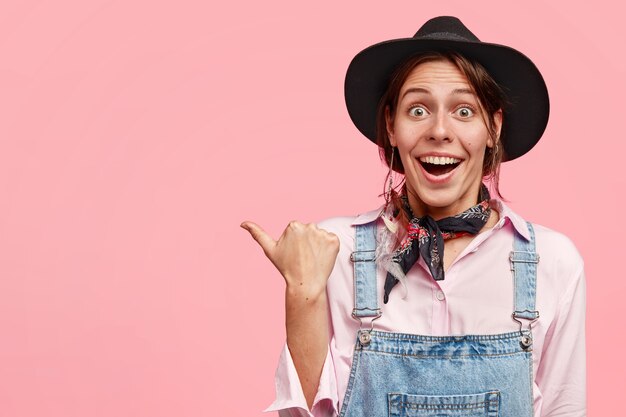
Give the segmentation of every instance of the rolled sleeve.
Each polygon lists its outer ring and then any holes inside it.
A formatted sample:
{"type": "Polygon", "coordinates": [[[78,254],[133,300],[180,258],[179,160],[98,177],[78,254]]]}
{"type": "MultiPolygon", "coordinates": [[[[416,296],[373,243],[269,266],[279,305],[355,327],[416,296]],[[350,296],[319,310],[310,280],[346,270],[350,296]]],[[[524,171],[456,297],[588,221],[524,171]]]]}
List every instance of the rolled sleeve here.
{"type": "Polygon", "coordinates": [[[328,417],[337,415],[337,406],[338,400],[335,371],[330,348],[328,349],[321,375],[317,393],[313,402],[312,409],[309,410],[300,382],[297,372],[286,342],[281,353],[275,375],[275,383],[276,399],[264,412],[278,411],[280,417],[328,417]]]}
{"type": "Polygon", "coordinates": [[[552,331],[548,333],[543,351],[542,360],[537,372],[537,384],[543,393],[543,402],[540,416],[545,417],[586,417],[586,378],[585,307],[585,274],[582,265],[577,276],[566,290],[559,307],[552,331]]]}

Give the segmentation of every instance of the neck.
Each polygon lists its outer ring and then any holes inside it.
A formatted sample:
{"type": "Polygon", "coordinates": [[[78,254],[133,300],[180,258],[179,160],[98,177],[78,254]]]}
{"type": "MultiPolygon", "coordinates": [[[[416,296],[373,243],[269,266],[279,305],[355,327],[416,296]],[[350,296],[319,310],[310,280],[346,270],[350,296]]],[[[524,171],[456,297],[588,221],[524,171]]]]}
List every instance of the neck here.
{"type": "Polygon", "coordinates": [[[437,221],[444,218],[454,216],[470,208],[478,203],[479,192],[478,190],[465,198],[447,206],[438,207],[436,206],[430,206],[425,203],[411,190],[407,187],[408,202],[415,217],[423,217],[427,215],[437,221]]]}

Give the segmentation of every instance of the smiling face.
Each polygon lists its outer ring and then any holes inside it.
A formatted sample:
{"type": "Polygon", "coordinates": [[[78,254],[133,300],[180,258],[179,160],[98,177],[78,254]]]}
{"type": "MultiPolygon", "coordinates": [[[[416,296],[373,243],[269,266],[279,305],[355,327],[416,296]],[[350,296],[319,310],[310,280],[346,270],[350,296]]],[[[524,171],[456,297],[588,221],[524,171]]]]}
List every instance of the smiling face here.
{"type": "MultiPolygon", "coordinates": [[[[420,63],[411,71],[401,87],[393,116],[387,111],[386,123],[387,133],[391,146],[396,146],[403,165],[410,205],[415,215],[422,216],[428,214],[437,219],[457,214],[476,204],[483,175],[483,162],[486,148],[495,146],[484,120],[491,116],[486,115],[467,79],[455,65],[445,59],[420,63]]],[[[500,133],[502,114],[501,109],[493,115],[496,137],[500,133]]]]}

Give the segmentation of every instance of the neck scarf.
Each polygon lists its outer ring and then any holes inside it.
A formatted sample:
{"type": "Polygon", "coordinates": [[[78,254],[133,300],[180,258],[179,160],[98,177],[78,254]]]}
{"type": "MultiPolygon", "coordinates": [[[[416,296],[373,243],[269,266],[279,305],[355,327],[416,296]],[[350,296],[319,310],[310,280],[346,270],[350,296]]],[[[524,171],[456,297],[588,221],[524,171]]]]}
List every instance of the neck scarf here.
{"type": "MultiPolygon", "coordinates": [[[[475,235],[483,228],[490,216],[491,210],[489,206],[490,196],[486,186],[482,183],[479,195],[479,203],[459,214],[436,221],[428,215],[420,218],[414,216],[408,202],[408,198],[405,191],[401,197],[403,208],[410,219],[406,237],[392,256],[392,261],[398,264],[405,275],[416,262],[421,254],[435,280],[444,280],[443,262],[444,240],[467,235],[475,235]]],[[[399,281],[388,271],[384,287],[384,304],[388,302],[390,291],[399,281]]]]}

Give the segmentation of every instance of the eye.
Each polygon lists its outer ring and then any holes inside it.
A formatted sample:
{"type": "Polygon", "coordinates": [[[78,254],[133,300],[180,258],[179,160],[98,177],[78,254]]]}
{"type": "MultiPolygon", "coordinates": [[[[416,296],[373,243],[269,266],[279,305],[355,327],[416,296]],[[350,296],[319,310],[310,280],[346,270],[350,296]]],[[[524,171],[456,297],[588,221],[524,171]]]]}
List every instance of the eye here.
{"type": "Polygon", "coordinates": [[[474,115],[475,113],[474,109],[468,106],[462,106],[464,107],[460,107],[454,112],[463,118],[468,118],[474,115]]]}
{"type": "Polygon", "coordinates": [[[424,107],[420,106],[414,106],[409,109],[409,114],[414,117],[420,117],[425,116],[427,112],[426,111],[424,107]]]}

